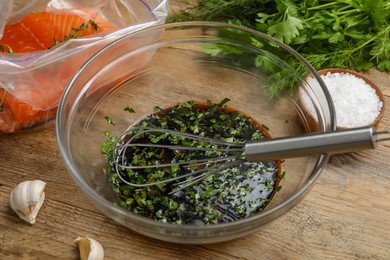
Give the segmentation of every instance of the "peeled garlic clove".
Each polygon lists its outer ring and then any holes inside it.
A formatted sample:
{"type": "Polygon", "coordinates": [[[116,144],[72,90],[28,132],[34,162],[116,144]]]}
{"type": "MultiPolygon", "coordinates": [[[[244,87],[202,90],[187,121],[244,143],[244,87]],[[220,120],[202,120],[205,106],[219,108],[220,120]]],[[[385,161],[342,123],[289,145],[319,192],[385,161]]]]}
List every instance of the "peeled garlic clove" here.
{"type": "Polygon", "coordinates": [[[81,260],[97,260],[104,259],[104,251],[102,245],[97,241],[91,238],[85,237],[87,238],[78,237],[75,241],[75,242],[79,248],[81,260]]]}
{"type": "Polygon", "coordinates": [[[11,207],[21,219],[31,224],[35,224],[36,217],[42,205],[45,198],[44,190],[46,183],[37,179],[32,181],[25,181],[18,184],[12,191],[10,195],[10,205],[11,207]]]}

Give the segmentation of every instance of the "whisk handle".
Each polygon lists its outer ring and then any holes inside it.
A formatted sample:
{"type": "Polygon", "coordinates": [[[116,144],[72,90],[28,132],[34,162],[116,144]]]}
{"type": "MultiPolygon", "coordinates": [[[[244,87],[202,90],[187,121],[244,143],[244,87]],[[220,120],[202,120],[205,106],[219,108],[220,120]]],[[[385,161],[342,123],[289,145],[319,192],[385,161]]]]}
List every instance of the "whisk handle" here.
{"type": "Polygon", "coordinates": [[[250,142],[246,144],[245,149],[246,160],[251,162],[282,159],[310,155],[327,153],[332,154],[345,153],[367,149],[374,149],[377,145],[377,141],[375,137],[375,127],[363,127],[352,129],[321,133],[316,133],[298,136],[290,137],[269,139],[269,140],[258,142],[250,142]]]}

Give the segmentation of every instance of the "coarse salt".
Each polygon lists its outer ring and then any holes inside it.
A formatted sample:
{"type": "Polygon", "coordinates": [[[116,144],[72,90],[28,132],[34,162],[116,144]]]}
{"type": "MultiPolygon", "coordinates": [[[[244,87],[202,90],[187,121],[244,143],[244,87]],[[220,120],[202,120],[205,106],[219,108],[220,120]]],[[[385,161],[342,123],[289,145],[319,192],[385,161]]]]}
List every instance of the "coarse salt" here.
{"type": "MultiPolygon", "coordinates": [[[[331,95],[334,105],[336,113],[337,126],[348,128],[359,127],[368,125],[374,121],[379,114],[383,105],[383,104],[373,88],[362,79],[352,74],[346,73],[332,73],[328,72],[327,74],[321,76],[331,95]]],[[[309,84],[317,83],[312,77],[307,80],[309,84]]]]}

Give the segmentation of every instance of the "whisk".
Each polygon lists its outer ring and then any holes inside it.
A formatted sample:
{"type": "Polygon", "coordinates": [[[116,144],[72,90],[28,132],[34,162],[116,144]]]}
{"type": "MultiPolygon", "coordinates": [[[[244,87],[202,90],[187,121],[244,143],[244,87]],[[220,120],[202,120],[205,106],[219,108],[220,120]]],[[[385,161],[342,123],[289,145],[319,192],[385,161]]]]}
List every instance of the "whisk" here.
{"type": "Polygon", "coordinates": [[[208,176],[232,167],[247,163],[266,161],[326,153],[331,154],[347,153],[360,150],[377,148],[377,143],[390,140],[390,131],[384,131],[376,132],[375,127],[365,127],[331,132],[315,133],[297,136],[235,143],[212,139],[192,134],[166,129],[130,127],[119,137],[114,147],[113,159],[117,174],[124,183],[137,187],[142,187],[173,182],[173,186],[179,186],[179,190],[202,180],[208,176]],[[151,172],[170,167],[180,167],[188,170],[178,176],[171,176],[166,179],[148,183],[137,183],[129,182],[122,174],[129,171],[144,170],[151,172]],[[129,153],[133,153],[135,149],[145,149],[151,149],[155,152],[161,152],[163,157],[168,153],[175,155],[194,153],[202,154],[202,158],[194,157],[187,160],[176,160],[164,162],[159,160],[149,161],[145,164],[136,165],[128,160],[129,153]],[[142,137],[146,135],[155,135],[159,137],[172,137],[173,139],[186,140],[189,145],[182,145],[144,142],[142,137]]]}

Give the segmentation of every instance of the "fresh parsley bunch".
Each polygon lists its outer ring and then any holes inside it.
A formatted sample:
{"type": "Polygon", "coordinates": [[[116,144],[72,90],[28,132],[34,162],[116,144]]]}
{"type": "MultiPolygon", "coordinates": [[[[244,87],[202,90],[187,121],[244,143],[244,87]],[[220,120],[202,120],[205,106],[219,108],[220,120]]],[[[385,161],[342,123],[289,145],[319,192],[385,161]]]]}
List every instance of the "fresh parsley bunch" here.
{"type": "Polygon", "coordinates": [[[189,8],[179,15],[173,16],[172,20],[178,21],[189,20],[220,20],[242,25],[258,30],[284,42],[299,52],[317,69],[334,67],[361,70],[369,69],[375,66],[381,71],[390,71],[390,0],[384,0],[258,0],[201,0],[198,5],[189,8]]]}

